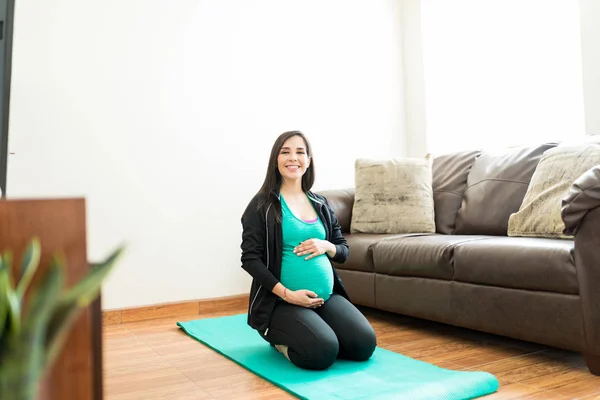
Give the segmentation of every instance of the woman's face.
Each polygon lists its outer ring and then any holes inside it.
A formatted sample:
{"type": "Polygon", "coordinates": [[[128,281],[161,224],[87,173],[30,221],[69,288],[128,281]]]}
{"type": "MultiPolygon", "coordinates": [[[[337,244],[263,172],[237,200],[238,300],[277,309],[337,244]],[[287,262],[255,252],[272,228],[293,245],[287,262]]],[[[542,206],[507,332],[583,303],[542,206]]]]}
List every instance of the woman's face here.
{"type": "Polygon", "coordinates": [[[285,142],[279,152],[278,159],[278,169],[284,181],[291,181],[300,180],[306,171],[310,164],[310,159],[308,156],[305,141],[299,136],[293,136],[285,142]]]}

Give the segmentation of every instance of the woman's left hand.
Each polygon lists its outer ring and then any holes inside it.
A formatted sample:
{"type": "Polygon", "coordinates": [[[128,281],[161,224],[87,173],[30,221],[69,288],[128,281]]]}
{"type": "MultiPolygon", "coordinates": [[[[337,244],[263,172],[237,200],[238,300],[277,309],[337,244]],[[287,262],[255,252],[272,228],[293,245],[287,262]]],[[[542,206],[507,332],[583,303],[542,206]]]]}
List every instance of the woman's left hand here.
{"type": "Polygon", "coordinates": [[[327,240],[313,239],[309,239],[302,242],[294,248],[294,253],[299,256],[310,254],[309,256],[305,257],[305,260],[308,260],[312,258],[323,254],[327,252],[332,258],[335,254],[336,250],[334,245],[327,240]]]}

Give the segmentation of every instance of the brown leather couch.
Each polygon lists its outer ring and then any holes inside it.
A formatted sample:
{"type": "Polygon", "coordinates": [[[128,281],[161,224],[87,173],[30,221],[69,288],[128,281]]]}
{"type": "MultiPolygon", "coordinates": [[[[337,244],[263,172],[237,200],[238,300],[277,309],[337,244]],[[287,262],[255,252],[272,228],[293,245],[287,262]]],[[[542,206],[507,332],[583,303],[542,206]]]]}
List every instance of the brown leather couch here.
{"type": "Polygon", "coordinates": [[[549,143],[494,155],[479,151],[463,152],[437,157],[434,161],[433,176],[436,228],[436,234],[389,234],[351,233],[351,220],[355,189],[321,191],[335,211],[349,244],[350,254],[346,263],[335,265],[352,300],[356,304],[513,338],[581,352],[591,372],[600,376],[600,165],[578,178],[563,202],[562,215],[568,235],[574,235],[574,240],[564,239],[509,237],[507,233],[509,215],[519,209],[534,170],[544,151],[559,144],[549,143]]]}

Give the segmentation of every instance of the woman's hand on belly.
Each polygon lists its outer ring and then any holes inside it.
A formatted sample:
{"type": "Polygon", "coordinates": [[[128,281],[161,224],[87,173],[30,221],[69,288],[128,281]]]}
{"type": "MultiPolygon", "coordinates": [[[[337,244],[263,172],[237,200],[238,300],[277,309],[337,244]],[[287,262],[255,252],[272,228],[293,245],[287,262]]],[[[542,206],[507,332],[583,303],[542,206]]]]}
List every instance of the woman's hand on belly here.
{"type": "Polygon", "coordinates": [[[316,308],[321,306],[324,302],[323,298],[317,298],[317,294],[309,290],[303,290],[289,291],[287,293],[286,301],[292,304],[308,308],[316,308]]]}
{"type": "Polygon", "coordinates": [[[326,253],[331,257],[335,256],[336,250],[335,245],[326,240],[315,239],[313,238],[302,242],[294,248],[294,252],[297,256],[301,256],[309,254],[310,255],[304,258],[307,260],[326,253]]]}

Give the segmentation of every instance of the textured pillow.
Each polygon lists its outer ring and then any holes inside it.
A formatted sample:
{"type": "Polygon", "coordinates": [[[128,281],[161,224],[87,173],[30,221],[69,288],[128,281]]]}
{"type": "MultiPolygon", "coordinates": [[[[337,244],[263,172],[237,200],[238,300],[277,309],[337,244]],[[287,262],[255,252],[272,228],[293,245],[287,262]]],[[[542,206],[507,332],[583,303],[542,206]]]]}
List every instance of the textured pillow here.
{"type": "Polygon", "coordinates": [[[467,188],[464,193],[461,206],[456,216],[454,235],[507,235],[508,222],[510,215],[518,210],[526,193],[529,182],[542,155],[546,150],[556,147],[556,143],[547,143],[536,146],[525,146],[509,149],[501,149],[494,151],[485,151],[476,159],[469,173],[467,180],[467,188]]]}
{"type": "Polygon", "coordinates": [[[531,180],[519,211],[510,216],[508,230],[508,236],[544,237],[551,238],[573,238],[563,233],[565,227],[561,215],[562,200],[575,180],[589,169],[600,164],[600,146],[591,144],[576,146],[561,146],[547,151],[542,158],[531,180]]]}
{"type": "Polygon", "coordinates": [[[351,233],[435,233],[434,207],[432,187],[432,159],[429,155],[424,158],[402,158],[387,160],[358,159],[355,163],[355,199],[353,207],[351,223],[351,233]]]}

